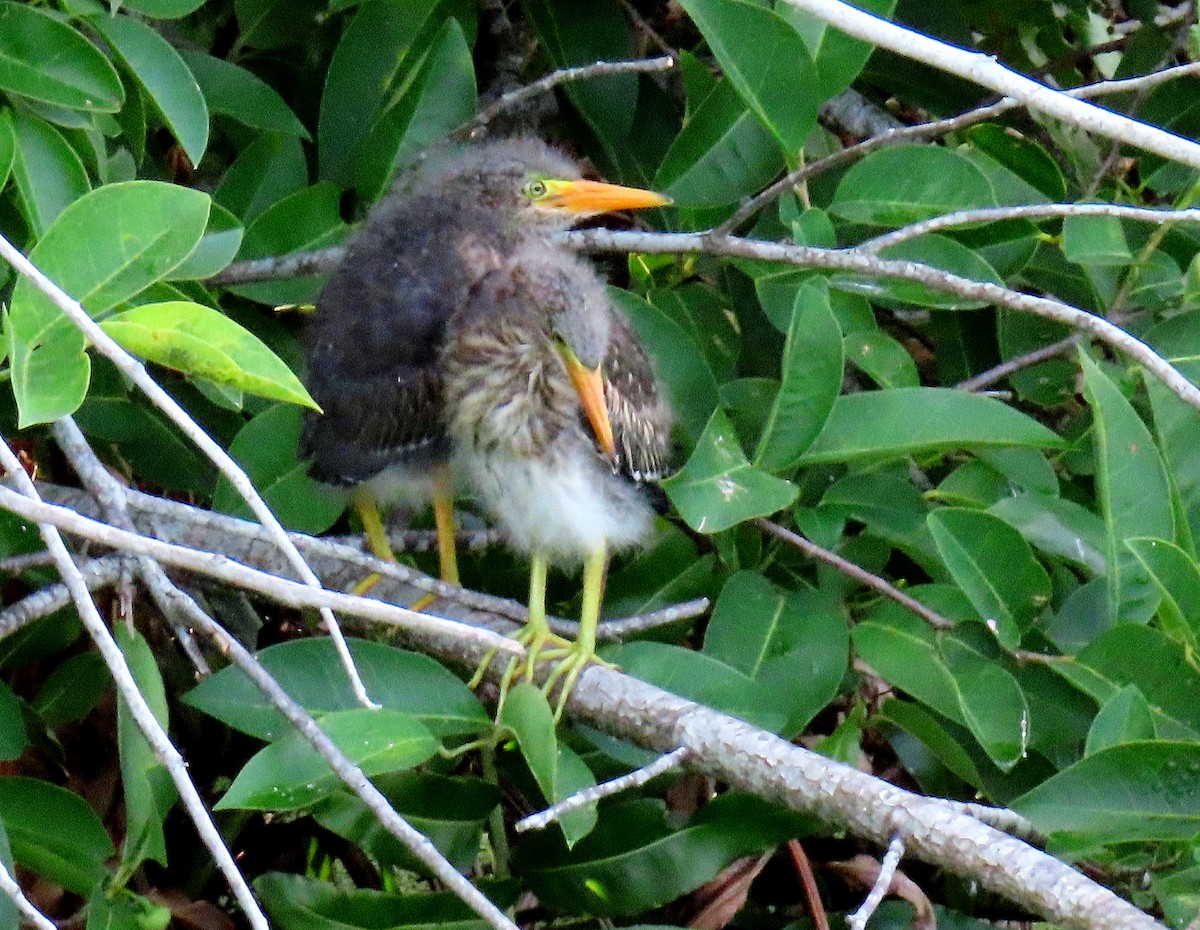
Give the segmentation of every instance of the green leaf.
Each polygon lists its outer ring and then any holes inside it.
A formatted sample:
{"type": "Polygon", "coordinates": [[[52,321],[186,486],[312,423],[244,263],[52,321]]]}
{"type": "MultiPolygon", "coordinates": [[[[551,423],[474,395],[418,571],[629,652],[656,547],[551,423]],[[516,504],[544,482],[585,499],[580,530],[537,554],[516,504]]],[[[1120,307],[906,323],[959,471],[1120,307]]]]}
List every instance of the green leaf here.
{"type": "Polygon", "coordinates": [[[1107,591],[1110,622],[1146,620],[1158,606],[1159,594],[1144,570],[1124,544],[1126,540],[1140,536],[1171,540],[1175,537],[1169,483],[1165,468],[1148,428],[1120,391],[1087,354],[1080,351],[1085,393],[1093,412],[1093,438],[1096,462],[1096,489],[1106,533],[1107,591]]]}
{"type": "Polygon", "coordinates": [[[1148,701],[1136,686],[1128,685],[1116,692],[1102,705],[1088,732],[1085,751],[1088,756],[1112,746],[1156,738],[1154,720],[1148,701]]]}
{"type": "Polygon", "coordinates": [[[711,880],[734,859],[757,853],[808,832],[812,827],[805,817],[752,796],[727,793],[706,804],[682,829],[669,828],[663,802],[645,799],[607,808],[598,828],[565,857],[553,844],[553,835],[533,837],[521,845],[521,871],[541,903],[564,913],[609,917],[632,915],[665,904],[711,880]]]}
{"type": "Polygon", "coordinates": [[[128,351],[145,359],[189,375],[200,377],[256,395],[319,409],[294,373],[259,339],[233,320],[216,310],[186,300],[142,305],[111,317],[100,325],[128,351]]]}
{"type": "Polygon", "coordinates": [[[1038,191],[1047,201],[1062,202],[1067,196],[1066,182],[1058,162],[1040,145],[1028,137],[1013,132],[1007,127],[997,123],[983,123],[966,129],[966,137],[974,147],[1015,174],[1038,191]]]}
{"type": "MultiPolygon", "coordinates": [[[[886,259],[918,263],[976,281],[1004,286],[1003,279],[980,254],[948,236],[936,234],[927,234],[884,249],[879,254],[886,259]]],[[[969,300],[924,285],[918,282],[899,279],[883,280],[856,276],[838,275],[831,282],[833,286],[875,299],[885,296],[898,301],[939,309],[954,310],[977,309],[988,305],[986,300],[969,300]]]]}
{"type": "Polygon", "coordinates": [[[898,607],[884,611],[878,611],[870,618],[857,623],[851,630],[851,638],[857,655],[889,683],[954,722],[966,726],[966,721],[959,698],[958,686],[938,645],[937,637],[925,622],[898,607]]]}
{"type": "Polygon", "coordinates": [[[1001,642],[1010,650],[1018,645],[1021,633],[1028,629],[1050,601],[1051,583],[1045,568],[1036,560],[1028,544],[1018,531],[997,517],[985,512],[966,508],[942,508],[929,514],[928,523],[939,552],[952,576],[979,614],[997,634],[1001,642]]]}
{"type": "Polygon", "coordinates": [[[1042,494],[1025,493],[1002,498],[989,508],[989,512],[1016,528],[1029,543],[1044,552],[1066,559],[1087,569],[1093,574],[1102,575],[1106,570],[1104,525],[1098,516],[1074,501],[1042,494]]]}
{"type": "Polygon", "coordinates": [[[25,777],[0,777],[0,821],[7,833],[15,862],[76,894],[85,895],[106,875],[104,862],[116,852],[100,819],[91,807],[78,795],[42,780],[25,777]]]}
{"type": "Polygon", "coordinates": [[[6,683],[0,681],[0,761],[11,761],[20,757],[28,744],[26,729],[24,703],[6,683]]]}
{"type": "Polygon", "coordinates": [[[304,189],[308,180],[308,170],[302,145],[298,137],[279,133],[264,133],[243,150],[225,174],[213,195],[215,202],[248,223],[268,208],[288,196],[304,189]]]}
{"type": "Polygon", "coordinates": [[[400,98],[383,112],[364,139],[355,159],[354,184],[363,200],[373,201],[386,192],[398,170],[409,165],[421,150],[441,139],[475,113],[476,85],[471,51],[458,20],[449,19],[435,37],[418,71],[400,98]]]}
{"type": "MultiPolygon", "coordinates": [[[[487,924],[451,892],[396,894],[370,889],[346,889],[342,883],[333,884],[298,875],[268,872],[257,877],[253,883],[254,890],[265,906],[273,926],[285,930],[350,930],[354,928],[377,930],[426,930],[436,926],[448,930],[487,930],[487,924]]],[[[512,900],[501,900],[501,907],[511,906],[512,900]]]]}
{"type": "Polygon", "coordinates": [[[653,187],[673,198],[677,206],[685,208],[715,207],[735,203],[763,187],[784,168],[785,160],[770,134],[742,100],[729,79],[722,79],[686,122],[666,153],[655,177],[653,187]]]}
{"type": "Polygon", "coordinates": [[[1192,650],[1196,650],[1200,628],[1200,573],[1194,559],[1174,544],[1160,539],[1135,538],[1126,540],[1125,544],[1146,571],[1162,597],[1158,609],[1158,615],[1163,631],[1192,650]]]}
{"type": "Polygon", "coordinates": [[[1064,441],[1038,422],[992,398],[945,388],[916,387],[857,393],[838,397],[822,432],[799,461],[806,465],[853,460],[862,457],[887,458],[959,448],[975,448],[1012,445],[1046,448],[1063,447],[1064,441]]]}
{"type": "MultiPolygon", "coordinates": [[[[118,740],[127,825],[122,852],[122,875],[131,875],[146,859],[153,859],[161,865],[167,865],[167,853],[163,827],[166,818],[178,798],[178,792],[165,765],[161,762],[132,717],[124,698],[118,698],[118,740]]],[[[118,624],[115,633],[138,688],[163,730],[168,729],[168,708],[164,684],[154,656],[145,639],[122,624],[118,624]]]]}
{"type": "Polygon", "coordinates": [[[17,142],[13,120],[13,111],[7,108],[0,109],[0,191],[5,187],[15,162],[17,142]]]}
{"type": "Polygon", "coordinates": [[[884,331],[876,329],[847,332],[844,338],[844,359],[857,368],[881,388],[919,387],[920,378],[913,358],[900,342],[884,331]]]}
{"type": "Polygon", "coordinates": [[[723,588],[704,636],[704,652],[761,684],[765,701],[788,715],[781,733],[787,737],[800,732],[834,698],[845,676],[849,660],[849,639],[846,621],[835,601],[815,591],[782,591],[757,572],[745,571],[733,575],[723,588]]]}
{"type": "Polygon", "coordinates": [[[0,88],[43,103],[88,112],[115,112],[120,109],[124,94],[118,74],[109,61],[93,44],[68,24],[34,6],[3,1],[0,5],[0,88]]]}
{"type": "Polygon", "coordinates": [[[786,472],[792,467],[820,432],[841,390],[843,375],[842,336],[830,306],[827,286],[822,279],[814,279],[799,287],[794,301],[792,318],[782,359],[782,380],[771,407],[753,459],[753,466],[772,472],[786,472]]]}
{"type": "MultiPolygon", "coordinates": [[[[348,495],[345,490],[320,483],[308,476],[306,463],[298,461],[297,452],[302,426],[302,412],[294,406],[277,404],[258,414],[238,432],[229,447],[229,452],[245,470],[281,522],[296,532],[319,534],[329,529],[345,509],[348,495]]],[[[213,497],[212,509],[250,520],[249,506],[226,479],[221,478],[213,497]]]]}
{"type": "Polygon", "coordinates": [[[198,51],[184,49],[179,52],[198,84],[210,113],[228,116],[251,128],[294,135],[306,140],[310,138],[308,131],[296,115],[273,88],[252,72],[238,65],[198,51]]]}
{"type": "Polygon", "coordinates": [[[944,778],[943,767],[967,785],[981,789],[985,782],[970,753],[964,749],[957,728],[953,734],[945,721],[915,702],[890,697],[873,719],[874,724],[885,724],[882,728],[888,735],[906,769],[916,778],[927,793],[936,793],[936,787],[944,778]],[[917,756],[918,748],[912,745],[912,740],[919,741],[922,752],[917,756]],[[893,727],[903,732],[899,734],[889,732],[893,727]],[[926,753],[932,756],[933,764],[926,753]]]}
{"type": "Polygon", "coordinates": [[[90,190],[88,175],[78,154],[53,126],[23,110],[16,110],[12,116],[16,140],[12,173],[23,216],[35,236],[41,236],[67,207],[90,190]]]}
{"type": "Polygon", "coordinates": [[[839,184],[829,211],[855,223],[899,227],[957,210],[996,206],[991,186],[982,172],[966,158],[950,149],[923,145],[898,145],[884,148],[868,155],[849,169],[839,184]]]}
{"type": "Polygon", "coordinates": [[[175,19],[184,17],[193,12],[203,4],[204,0],[123,0],[121,6],[143,13],[150,18],[159,19],[175,19]]]}
{"type": "Polygon", "coordinates": [[[661,309],[628,291],[610,287],[607,292],[619,310],[629,317],[647,350],[657,382],[664,387],[675,414],[693,442],[698,441],[720,399],[716,379],[703,353],[687,331],[661,309]]]}
{"type": "Polygon", "coordinates": [[[87,651],[67,658],[52,671],[40,688],[30,704],[48,730],[53,730],[81,719],[92,710],[112,685],[112,678],[99,652],[87,651]]]}
{"type": "MultiPolygon", "coordinates": [[[[438,737],[479,734],[491,730],[492,721],[472,692],[454,675],[429,657],[376,643],[349,638],[350,649],[370,696],[378,703],[416,718],[438,737]]],[[[328,638],[311,638],[274,645],[257,654],[257,658],[287,692],[311,714],[318,715],[361,707],[352,691],[343,666],[328,638]]],[[[231,666],[204,680],[184,698],[186,702],[233,727],[263,740],[277,740],[292,727],[241,671],[231,666]]]]}
{"type": "MultiPolygon", "coordinates": [[[[334,792],[343,783],[316,750],[300,733],[293,731],[259,751],[242,769],[214,809],[295,810],[309,806],[334,792]]],[[[410,769],[426,761],[439,750],[439,742],[421,722],[406,713],[385,709],[359,708],[322,715],[318,722],[320,727],[347,757],[369,777],[410,769]]]]}
{"type": "Polygon", "coordinates": [[[816,72],[804,41],[788,21],[771,10],[744,0],[681,0],[681,4],[699,28],[725,74],[760,120],[770,131],[790,161],[795,159],[816,122],[819,98],[816,72]],[[754,36],[754,41],[746,41],[746,36],[754,36]]]}
{"type": "Polygon", "coordinates": [[[165,280],[178,281],[204,280],[215,275],[232,262],[240,248],[244,233],[243,225],[232,213],[217,203],[212,202],[206,229],[200,241],[187,259],[166,276],[165,280]]]}
{"type": "Polygon", "coordinates": [[[90,22],[112,47],[117,56],[133,75],[193,164],[198,166],[207,146],[209,131],[208,107],[196,79],[178,52],[152,27],[131,17],[118,15],[97,17],[90,22]]]}
{"type": "MultiPolygon", "coordinates": [[[[15,902],[11,897],[5,895],[0,900],[0,927],[11,928],[16,928],[20,926],[20,915],[15,902]]],[[[0,823],[0,862],[9,875],[15,875],[15,867],[11,847],[1,820],[0,823]]]]}
{"type": "MultiPolygon", "coordinates": [[[[548,805],[554,804],[596,784],[590,771],[574,751],[556,740],[553,714],[545,696],[539,687],[528,683],[523,683],[510,690],[497,723],[511,732],[548,805]]],[[[597,820],[595,804],[569,812],[558,821],[568,848],[572,847],[595,827],[597,820]]]]}
{"type": "Polygon", "coordinates": [[[698,532],[715,533],[752,518],[771,514],[791,504],[798,495],[798,489],[789,482],[754,468],[745,457],[732,425],[723,410],[717,410],[711,417],[690,458],[678,472],[662,482],[662,486],[688,525],[698,532]]]}
{"type": "MultiPolygon", "coordinates": [[[[865,42],[851,37],[815,15],[790,4],[780,4],[776,11],[792,25],[805,41],[813,60],[818,79],[817,89],[818,99],[826,100],[846,90],[862,71],[875,47],[865,42]]],[[[891,19],[897,0],[861,0],[854,6],[881,19],[891,19]]]]}
{"type": "Polygon", "coordinates": [[[1030,726],[1028,705],[1019,684],[1008,671],[953,634],[939,636],[940,649],[958,691],[959,705],[968,727],[994,764],[1003,772],[1008,772],[1025,756],[1030,726]]]}
{"type": "MultiPolygon", "coordinates": [[[[500,789],[475,777],[451,777],[411,771],[376,777],[373,781],[398,813],[433,844],[460,871],[469,872],[478,857],[483,830],[487,819],[501,801],[500,789]]],[[[410,850],[386,829],[361,799],[347,791],[340,790],[312,807],[311,814],[321,825],[360,847],[381,865],[419,871],[424,869],[410,850]]]]}
{"type": "MultiPolygon", "coordinates": [[[[136,294],[182,263],[198,242],[207,222],[210,200],[204,193],[153,181],[135,181],[103,187],[70,204],[31,252],[29,259],[95,317],[136,294]]],[[[6,331],[12,378],[22,426],[46,422],[75,411],[86,392],[90,368],[80,331],[29,280],[21,279],[15,287],[6,331]]]]}
{"type": "Polygon", "coordinates": [[[1040,832],[1101,844],[1146,841],[1190,841],[1200,830],[1200,746],[1193,742],[1132,742],[1110,747],[1086,757],[1009,804],[1017,812],[1029,818],[1040,832]]]}
{"type": "Polygon", "coordinates": [[[1115,217],[1099,216],[1074,216],[1066,216],[1063,221],[1062,244],[1063,253],[1067,260],[1078,264],[1117,267],[1123,267],[1132,264],[1134,257],[1126,239],[1121,220],[1115,217]]]}

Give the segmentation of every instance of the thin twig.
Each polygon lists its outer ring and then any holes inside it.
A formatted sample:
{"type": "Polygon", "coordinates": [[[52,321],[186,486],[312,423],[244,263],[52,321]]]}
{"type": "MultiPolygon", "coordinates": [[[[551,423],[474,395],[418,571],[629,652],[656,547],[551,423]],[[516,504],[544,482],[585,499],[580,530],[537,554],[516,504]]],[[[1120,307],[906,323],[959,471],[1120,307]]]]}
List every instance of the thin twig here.
{"type": "Polygon", "coordinates": [[[30,569],[48,567],[54,567],[53,557],[47,552],[43,550],[34,552],[10,556],[0,560],[0,574],[7,575],[18,575],[30,569]]]}
{"type": "MultiPolygon", "coordinates": [[[[246,474],[233,460],[148,373],[143,365],[128,353],[95,322],[79,303],[48,278],[5,238],[0,235],[0,256],[48,298],[80,329],[95,348],[112,362],[130,380],[212,461],[240,495],[288,558],[304,584],[319,590],[320,581],[288,537],[286,532],[246,474]]],[[[366,707],[376,706],[367,694],[332,611],[322,607],[321,616],[349,677],[357,700],[366,707]]]]}
{"type": "MultiPolygon", "coordinates": [[[[71,592],[64,583],[58,582],[45,586],[0,611],[0,640],[31,623],[47,616],[71,603],[71,592]]],[[[123,556],[108,556],[98,559],[88,560],[77,566],[86,586],[90,591],[110,586],[118,582],[122,572],[123,556]]]]}
{"type": "MultiPolygon", "coordinates": [[[[620,641],[625,637],[703,615],[708,609],[711,603],[707,597],[701,597],[653,611],[624,618],[600,622],[597,631],[598,638],[608,641],[620,641]]],[[[576,631],[578,627],[577,621],[567,621],[576,631]]]]}
{"type": "Polygon", "coordinates": [[[256,591],[282,604],[295,607],[323,607],[432,635],[453,635],[505,653],[524,655],[524,649],[515,641],[492,632],[454,621],[419,613],[381,601],[309,586],[254,569],[220,555],[160,541],[87,518],[67,508],[26,497],[0,486],[0,506],[34,522],[49,524],[65,532],[126,552],[149,556],[162,563],[174,565],[246,589],[256,591]]]}
{"type": "Polygon", "coordinates": [[[817,545],[799,534],[764,518],[758,518],[753,521],[757,526],[779,539],[798,549],[810,558],[828,565],[903,606],[926,621],[935,629],[953,629],[956,625],[953,621],[937,613],[895,587],[882,578],[817,545]]]}
{"type": "Polygon", "coordinates": [[[332,271],[345,255],[345,246],[337,245],[317,250],[239,261],[229,265],[205,282],[210,286],[230,286],[265,281],[303,277],[332,271]]]}
{"type": "Polygon", "coordinates": [[[634,770],[626,774],[597,785],[591,786],[538,813],[526,817],[516,823],[514,828],[516,832],[544,829],[569,812],[579,809],[621,792],[644,785],[660,775],[684,765],[690,753],[685,747],[665,754],[646,766],[634,770]]]}
{"type": "Polygon", "coordinates": [[[1079,216],[1099,216],[1159,224],[1179,222],[1200,223],[1200,209],[1171,210],[1146,208],[1104,203],[1077,203],[1073,204],[1038,204],[965,210],[949,213],[909,225],[860,243],[858,249],[873,253],[932,232],[965,225],[1017,219],[1043,220],[1079,216]]]}
{"type": "Polygon", "coordinates": [[[1082,340],[1081,334],[1072,334],[1064,339],[1024,354],[1016,356],[954,386],[958,389],[969,392],[978,392],[1021,370],[1073,350],[1082,340]]]}
{"type": "Polygon", "coordinates": [[[823,905],[811,863],[799,840],[790,840],[787,844],[789,853],[801,882],[815,930],[829,930],[828,918],[823,905]]]}
{"type": "MultiPolygon", "coordinates": [[[[719,237],[729,235],[762,208],[800,183],[887,146],[940,137],[999,116],[1022,105],[1018,100],[1006,99],[951,117],[890,131],[865,140],[791,172],[746,202],[725,221],[713,229],[712,236],[719,237]]],[[[1067,96],[1083,99],[1110,94],[1136,91],[1182,77],[1200,74],[1200,62],[1194,62],[1135,78],[1100,82],[1064,91],[1067,96]]]]}
{"type": "Polygon", "coordinates": [[[552,72],[538,80],[503,95],[471,119],[454,129],[450,134],[451,139],[472,138],[482,131],[499,114],[564,83],[623,73],[643,73],[670,70],[675,64],[674,58],[668,55],[657,58],[628,61],[599,61],[589,65],[563,68],[552,72]]]}
{"type": "Polygon", "coordinates": [[[882,259],[856,250],[823,249],[728,237],[715,241],[703,233],[656,233],[587,229],[558,234],[557,239],[583,251],[604,252],[642,252],[656,254],[708,254],[757,259],[844,272],[876,278],[911,280],[969,300],[998,305],[1053,320],[1094,336],[1141,364],[1186,403],[1200,410],[1200,390],[1146,344],[1108,320],[1053,299],[1026,294],[988,282],[977,281],[914,262],[882,259]]]}
{"type": "Polygon", "coordinates": [[[56,924],[38,910],[27,898],[14,878],[8,871],[4,864],[0,861],[0,891],[12,901],[26,922],[33,925],[38,930],[57,930],[56,924]]]}
{"type": "Polygon", "coordinates": [[[867,922],[881,904],[891,885],[900,861],[904,853],[905,845],[902,837],[898,833],[891,840],[880,866],[878,875],[868,895],[861,906],[847,920],[850,930],[865,930],[867,922]]]}
{"type": "MultiPolygon", "coordinates": [[[[56,528],[35,519],[47,548],[55,558],[56,566],[70,591],[80,619],[111,673],[117,688],[134,721],[177,788],[181,801],[203,842],[224,875],[248,920],[256,930],[268,930],[268,923],[188,774],[186,765],[139,690],[123,654],[93,602],[85,582],[56,528]]],[[[6,471],[6,480],[13,483],[20,492],[1,486],[4,495],[30,505],[41,504],[35,486],[6,442],[0,440],[0,463],[6,471]]]]}

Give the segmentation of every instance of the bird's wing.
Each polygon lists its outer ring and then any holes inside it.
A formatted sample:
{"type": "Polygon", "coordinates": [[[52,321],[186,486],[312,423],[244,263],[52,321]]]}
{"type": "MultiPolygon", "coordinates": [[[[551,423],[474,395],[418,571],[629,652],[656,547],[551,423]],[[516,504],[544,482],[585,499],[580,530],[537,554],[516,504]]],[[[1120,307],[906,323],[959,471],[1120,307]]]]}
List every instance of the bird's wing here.
{"type": "Polygon", "coordinates": [[[473,282],[490,267],[492,232],[485,217],[470,216],[468,210],[427,197],[415,197],[374,213],[322,291],[308,334],[308,389],[324,413],[307,415],[300,453],[311,460],[309,472],[319,480],[344,485],[364,481],[398,461],[416,465],[446,457],[439,357],[448,321],[468,297],[473,282]]]}
{"type": "Polygon", "coordinates": [[[621,312],[611,309],[613,319],[610,346],[602,368],[605,379],[605,395],[616,453],[615,470],[638,482],[651,481],[665,476],[669,471],[671,416],[669,405],[659,396],[649,359],[633,326],[621,312]]]}

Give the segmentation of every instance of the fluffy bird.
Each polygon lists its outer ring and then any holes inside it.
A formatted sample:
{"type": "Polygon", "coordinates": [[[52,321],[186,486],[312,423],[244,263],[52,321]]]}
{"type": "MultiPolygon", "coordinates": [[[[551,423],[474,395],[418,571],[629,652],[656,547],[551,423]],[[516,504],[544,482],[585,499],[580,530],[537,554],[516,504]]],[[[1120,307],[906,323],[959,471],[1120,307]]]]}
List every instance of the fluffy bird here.
{"type": "MultiPolygon", "coordinates": [[[[524,671],[529,678],[540,658],[558,661],[546,684],[547,692],[561,679],[557,718],[578,675],[593,657],[609,553],[642,543],[652,530],[654,511],[647,483],[662,476],[668,463],[671,412],[656,387],[649,360],[631,323],[615,308],[592,266],[543,241],[531,240],[514,250],[507,262],[481,280],[472,299],[454,319],[442,358],[448,430],[481,504],[492,514],[514,548],[528,555],[530,563],[529,619],[519,638],[527,647],[524,671]],[[554,636],[547,625],[545,595],[549,565],[576,566],[583,563],[583,589],[579,633],[573,644],[554,636]]],[[[517,667],[511,664],[501,684],[502,701],[517,667]]]]}
{"type": "Polygon", "coordinates": [[[487,299],[487,280],[512,264],[513,256],[547,242],[550,235],[596,213],[664,205],[670,201],[652,192],[583,180],[577,164],[538,140],[520,139],[487,143],[430,158],[372,211],[322,291],[307,336],[307,386],[324,413],[308,413],[301,440],[301,455],[310,459],[309,473],[319,481],[355,488],[355,501],[374,553],[394,560],[376,504],[419,506],[432,499],[438,533],[440,573],[443,580],[458,583],[453,534],[452,446],[447,435],[445,403],[450,321],[458,316],[474,318],[474,302],[487,299]]]}

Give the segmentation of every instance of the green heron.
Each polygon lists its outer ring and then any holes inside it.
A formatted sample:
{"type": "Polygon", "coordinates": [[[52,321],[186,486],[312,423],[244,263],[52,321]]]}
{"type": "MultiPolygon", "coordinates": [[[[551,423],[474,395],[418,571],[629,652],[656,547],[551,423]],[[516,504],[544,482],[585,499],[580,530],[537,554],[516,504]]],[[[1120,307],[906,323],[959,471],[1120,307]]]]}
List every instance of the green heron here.
{"type": "Polygon", "coordinates": [[[301,455],[310,459],[309,473],[321,482],[355,487],[355,502],[374,553],[393,561],[376,502],[413,506],[433,501],[442,580],[458,583],[453,533],[452,447],[446,433],[443,405],[445,349],[449,320],[469,307],[478,284],[528,241],[544,241],[552,233],[600,212],[664,205],[668,200],[652,192],[580,179],[578,166],[537,139],[515,139],[487,143],[431,158],[373,210],[322,291],[307,335],[308,387],[324,414],[308,414],[301,441],[301,455]]]}
{"type": "MultiPolygon", "coordinates": [[[[442,357],[448,430],[480,502],[490,511],[515,549],[528,553],[530,561],[529,619],[518,638],[527,648],[524,671],[529,679],[539,658],[560,660],[546,683],[547,692],[562,678],[557,718],[578,675],[593,656],[608,554],[641,543],[652,529],[654,510],[647,482],[662,476],[669,452],[670,410],[657,391],[648,358],[631,324],[613,306],[595,270],[562,249],[536,238],[517,247],[506,264],[486,276],[452,323],[442,357]],[[553,635],[546,622],[545,591],[549,564],[583,564],[583,589],[579,633],[573,645],[553,635]]],[[[501,701],[518,667],[511,663],[501,683],[501,701]]]]}

